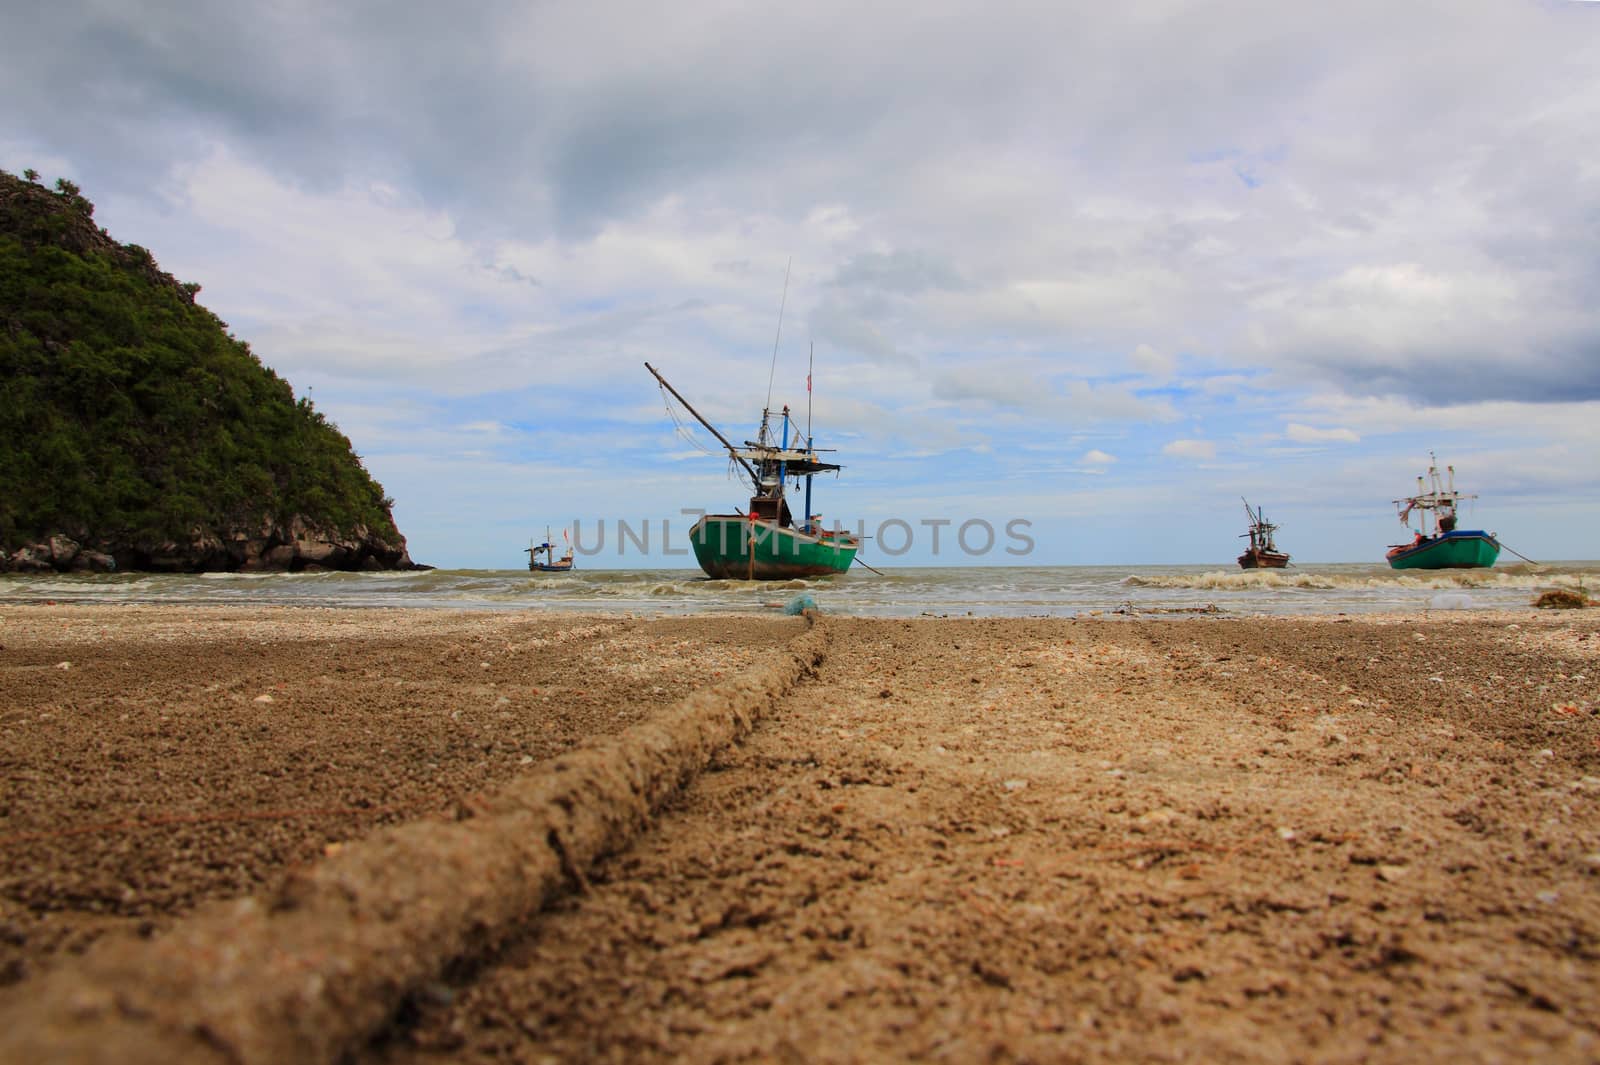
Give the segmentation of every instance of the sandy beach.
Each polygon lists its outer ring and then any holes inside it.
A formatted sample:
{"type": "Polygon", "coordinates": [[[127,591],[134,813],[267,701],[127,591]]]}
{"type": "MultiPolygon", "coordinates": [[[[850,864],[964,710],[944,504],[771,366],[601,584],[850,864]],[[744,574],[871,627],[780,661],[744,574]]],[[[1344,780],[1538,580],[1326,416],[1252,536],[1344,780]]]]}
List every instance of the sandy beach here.
{"type": "Polygon", "coordinates": [[[396,1063],[509,1060],[1593,1061],[1600,1041],[1600,611],[1453,613],[1313,618],[883,619],[752,617],[649,619],[490,612],[33,605],[0,609],[0,1058],[138,1060],[265,1061],[274,1055],[396,1063]]]}

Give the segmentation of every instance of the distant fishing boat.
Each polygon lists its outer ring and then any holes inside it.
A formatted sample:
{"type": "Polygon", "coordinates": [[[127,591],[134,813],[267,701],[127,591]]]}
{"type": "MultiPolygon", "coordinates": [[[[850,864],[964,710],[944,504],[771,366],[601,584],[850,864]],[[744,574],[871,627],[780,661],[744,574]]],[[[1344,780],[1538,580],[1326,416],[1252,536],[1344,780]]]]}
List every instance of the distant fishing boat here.
{"type": "Polygon", "coordinates": [[[1273,533],[1278,529],[1278,525],[1267,522],[1260,507],[1252,508],[1246,499],[1244,505],[1249,522],[1248,532],[1240,536],[1249,538],[1249,548],[1236,559],[1242,569],[1281,568],[1288,564],[1291,556],[1278,550],[1273,539],[1273,533]]]}
{"type": "Polygon", "coordinates": [[[861,546],[858,538],[842,530],[823,528],[820,515],[811,512],[813,477],[819,473],[839,471],[840,465],[820,460],[809,430],[803,436],[792,422],[788,406],[781,408],[777,430],[771,424],[771,408],[764,409],[756,439],[738,448],[698,412],[647,362],[645,366],[671,396],[718,439],[753,485],[747,513],[703,515],[690,530],[690,542],[698,562],[709,577],[720,579],[779,580],[836,574],[848,570],[861,546]],[[796,522],[784,493],[787,481],[805,481],[803,521],[796,522]]]}
{"type": "Polygon", "coordinates": [[[555,547],[552,542],[548,526],[546,539],[543,543],[531,545],[525,552],[529,554],[528,569],[533,572],[568,572],[574,568],[574,552],[566,531],[562,531],[566,544],[564,553],[559,559],[555,555],[555,547]],[[545,561],[539,561],[542,554],[545,561]]]}
{"type": "Polygon", "coordinates": [[[1447,480],[1441,481],[1434,454],[1430,450],[1430,464],[1426,478],[1417,476],[1417,495],[1396,500],[1401,523],[1408,526],[1412,515],[1417,514],[1420,527],[1410,543],[1391,546],[1385,557],[1393,569],[1483,568],[1493,566],[1502,547],[1494,534],[1478,530],[1461,530],[1456,528],[1458,502],[1463,499],[1476,499],[1476,495],[1462,494],[1455,489],[1453,466],[1446,466],[1447,480]]]}

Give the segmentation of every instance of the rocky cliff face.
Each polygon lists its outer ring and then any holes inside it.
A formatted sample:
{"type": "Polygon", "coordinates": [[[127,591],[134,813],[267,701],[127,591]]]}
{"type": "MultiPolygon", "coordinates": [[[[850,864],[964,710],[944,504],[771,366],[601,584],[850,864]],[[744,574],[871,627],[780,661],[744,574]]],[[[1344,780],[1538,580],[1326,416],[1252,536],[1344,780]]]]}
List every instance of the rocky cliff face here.
{"type": "Polygon", "coordinates": [[[304,572],[332,570],[355,571],[428,569],[411,561],[402,536],[396,545],[360,525],[348,533],[326,532],[298,515],[285,524],[266,522],[257,527],[218,531],[195,529],[189,538],[157,542],[127,543],[57,534],[10,552],[0,550],[0,572],[42,573],[138,571],[176,573],[289,571],[304,572]]]}
{"type": "Polygon", "coordinates": [[[162,272],[147,248],[120,244],[93,222],[93,205],[67,180],[47,189],[31,172],[20,177],[0,173],[0,572],[345,570],[414,568],[384,492],[340,430],[194,299],[200,287],[162,272]]]}

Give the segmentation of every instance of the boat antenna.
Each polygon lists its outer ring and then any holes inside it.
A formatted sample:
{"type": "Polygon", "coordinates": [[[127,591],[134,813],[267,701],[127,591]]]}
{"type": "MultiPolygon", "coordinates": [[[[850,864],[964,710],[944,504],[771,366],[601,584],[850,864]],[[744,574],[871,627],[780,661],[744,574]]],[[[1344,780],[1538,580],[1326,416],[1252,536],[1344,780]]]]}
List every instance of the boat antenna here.
{"type": "Polygon", "coordinates": [[[808,372],[806,381],[808,405],[807,420],[807,449],[811,447],[812,431],[812,377],[814,365],[814,340],[810,345],[810,352],[808,360],[808,372]]]}
{"type": "Polygon", "coordinates": [[[781,326],[786,303],[786,298],[792,264],[792,255],[786,264],[786,273],[774,346],[771,371],[769,373],[769,385],[765,409],[771,409],[771,397],[776,365],[779,342],[781,335],[781,326]]]}

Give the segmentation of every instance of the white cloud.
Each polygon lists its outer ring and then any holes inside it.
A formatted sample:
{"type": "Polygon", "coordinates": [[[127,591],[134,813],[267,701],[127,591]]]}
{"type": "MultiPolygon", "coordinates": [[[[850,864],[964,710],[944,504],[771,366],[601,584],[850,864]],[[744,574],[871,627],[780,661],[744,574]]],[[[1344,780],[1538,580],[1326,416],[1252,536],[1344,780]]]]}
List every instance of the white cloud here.
{"type": "Polygon", "coordinates": [[[1143,375],[1160,380],[1168,378],[1176,367],[1176,360],[1169,355],[1159,351],[1147,344],[1139,344],[1129,356],[1129,362],[1133,369],[1143,375]]]}
{"type": "Polygon", "coordinates": [[[1348,428],[1319,428],[1290,421],[1285,427],[1284,434],[1289,440],[1299,443],[1359,443],[1360,436],[1348,428]]]}
{"type": "Polygon", "coordinates": [[[1099,449],[1090,449],[1084,453],[1081,460],[1085,465],[1094,466],[1104,466],[1112,464],[1117,461],[1116,457],[1099,449]]]}
{"type": "Polygon", "coordinates": [[[1013,358],[954,366],[932,379],[932,397],[954,404],[1012,410],[1036,416],[1065,419],[1074,424],[1084,422],[1166,422],[1179,416],[1166,399],[1147,399],[1120,385],[1097,385],[1081,380],[1070,380],[1057,384],[1057,374],[1047,361],[1036,358],[1013,358]]]}
{"type": "Polygon", "coordinates": [[[1179,458],[1194,460],[1210,460],[1216,457],[1216,445],[1213,441],[1194,439],[1180,439],[1169,442],[1161,448],[1163,454],[1179,458]]]}

